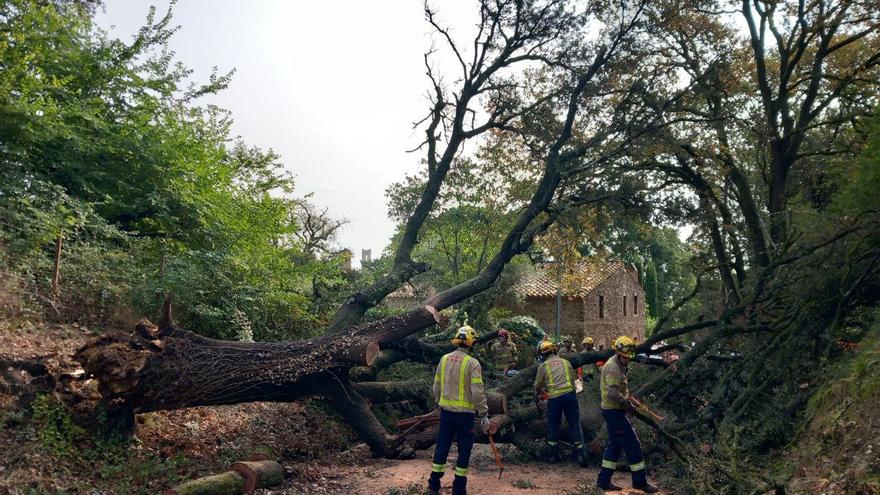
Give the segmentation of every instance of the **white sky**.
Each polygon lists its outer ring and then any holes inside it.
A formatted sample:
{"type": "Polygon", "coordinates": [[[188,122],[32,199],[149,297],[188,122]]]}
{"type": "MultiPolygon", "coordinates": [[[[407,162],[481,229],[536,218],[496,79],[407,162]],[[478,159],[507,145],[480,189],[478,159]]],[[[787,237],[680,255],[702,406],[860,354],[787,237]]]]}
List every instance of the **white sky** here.
{"type": "MultiPolygon", "coordinates": [[[[421,154],[404,152],[421,142],[421,131],[413,132],[411,124],[427,113],[426,91],[429,86],[424,73],[423,52],[432,45],[429,26],[424,20],[421,0],[344,1],[262,0],[180,0],[174,8],[173,23],[181,27],[169,44],[179,61],[195,71],[194,80],[205,81],[215,65],[223,73],[233,68],[237,69],[229,88],[217,96],[201,100],[230,110],[234,119],[233,132],[250,145],[274,149],[297,180],[297,196],[312,192],[317,205],[329,206],[332,215],[349,219],[351,223],[340,235],[340,244],[353,250],[357,263],[362,248],[372,248],[374,259],[388,243],[394,225],[387,217],[384,190],[389,184],[418,169],[421,154]]],[[[97,24],[115,36],[128,42],[145,20],[150,5],[157,5],[157,17],[167,11],[168,0],[108,0],[96,17],[97,24]]],[[[475,1],[436,1],[440,15],[460,32],[468,32],[475,1]]]]}

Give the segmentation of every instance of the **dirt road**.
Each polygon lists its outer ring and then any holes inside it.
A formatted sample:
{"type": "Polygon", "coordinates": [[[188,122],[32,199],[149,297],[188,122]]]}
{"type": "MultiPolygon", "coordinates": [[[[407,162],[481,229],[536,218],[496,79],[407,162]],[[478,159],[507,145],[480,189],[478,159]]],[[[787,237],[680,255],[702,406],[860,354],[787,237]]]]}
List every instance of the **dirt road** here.
{"type": "MultiPolygon", "coordinates": [[[[283,489],[263,492],[267,494],[292,494],[297,493],[316,494],[419,495],[425,493],[430,467],[430,451],[418,452],[415,459],[399,461],[367,459],[348,466],[338,464],[316,468],[312,480],[300,479],[286,485],[283,489]]],[[[597,468],[581,468],[573,463],[556,464],[507,462],[501,480],[498,479],[498,470],[487,446],[477,445],[473,454],[469,477],[468,492],[473,495],[590,495],[602,493],[595,488],[597,468]]],[[[629,474],[621,473],[615,476],[614,483],[627,488],[617,494],[642,493],[630,489],[629,474]]],[[[443,479],[443,495],[451,494],[452,471],[451,466],[443,479]]],[[[450,457],[450,467],[455,457],[454,451],[450,457]]]]}

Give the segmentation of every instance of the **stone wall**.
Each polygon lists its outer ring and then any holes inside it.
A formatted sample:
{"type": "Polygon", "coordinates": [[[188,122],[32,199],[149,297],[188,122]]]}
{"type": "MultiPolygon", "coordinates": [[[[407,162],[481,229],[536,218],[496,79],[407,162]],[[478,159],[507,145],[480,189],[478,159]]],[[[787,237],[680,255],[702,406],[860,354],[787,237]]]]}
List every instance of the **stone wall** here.
{"type": "MultiPolygon", "coordinates": [[[[637,281],[638,274],[633,270],[627,271],[621,270],[608,277],[605,281],[584,297],[562,297],[561,335],[572,335],[578,347],[584,336],[592,336],[597,348],[608,348],[613,340],[622,335],[628,335],[642,341],[645,337],[645,312],[644,291],[637,281]],[[603,302],[603,309],[601,319],[599,313],[599,299],[601,295],[603,302]],[[626,295],[626,315],[623,310],[623,299],[626,295]]],[[[520,304],[511,308],[516,314],[522,314],[534,317],[549,336],[554,334],[556,317],[556,297],[528,297],[520,304]]]]}
{"type": "MultiPolygon", "coordinates": [[[[554,335],[556,326],[556,297],[527,297],[522,305],[511,309],[517,314],[521,314],[533,317],[550,337],[554,335]]],[[[561,335],[571,334],[573,337],[579,329],[583,327],[584,319],[582,298],[562,296],[560,331],[561,335]]]]}
{"type": "Polygon", "coordinates": [[[605,281],[584,297],[584,304],[585,314],[583,331],[594,339],[597,348],[608,348],[613,340],[621,335],[627,335],[642,341],[645,337],[645,314],[644,291],[637,280],[637,273],[631,270],[621,270],[608,277],[605,281]],[[627,305],[624,311],[624,297],[627,305]],[[600,316],[600,302],[602,309],[600,316]]]}

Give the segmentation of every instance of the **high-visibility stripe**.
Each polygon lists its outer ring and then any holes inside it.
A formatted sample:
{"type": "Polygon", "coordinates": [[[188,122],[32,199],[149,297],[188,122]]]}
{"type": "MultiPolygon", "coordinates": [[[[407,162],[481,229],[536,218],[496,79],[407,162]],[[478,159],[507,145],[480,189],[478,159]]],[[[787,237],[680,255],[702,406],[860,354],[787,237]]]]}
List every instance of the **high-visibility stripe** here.
{"type": "Polygon", "coordinates": [[[574,444],[577,449],[579,449],[583,447],[583,443],[581,442],[577,442],[574,444]]]}
{"type": "Polygon", "coordinates": [[[470,383],[473,384],[482,384],[483,382],[482,377],[475,377],[473,378],[472,378],[470,383]]]}
{"type": "Polygon", "coordinates": [[[616,462],[603,459],[602,462],[602,468],[611,469],[615,469],[617,468],[617,464],[616,462]]]}
{"type": "Polygon", "coordinates": [[[468,468],[466,467],[464,468],[456,466],[455,469],[455,475],[464,477],[468,475],[468,468]]]}
{"type": "Polygon", "coordinates": [[[459,376],[459,388],[458,401],[464,401],[465,393],[465,374],[468,362],[471,358],[466,355],[462,361],[460,365],[459,376]]]}
{"type": "Polygon", "coordinates": [[[645,469],[646,467],[644,461],[639,462],[630,466],[630,471],[640,471],[645,469]]]}
{"type": "Polygon", "coordinates": [[[546,362],[544,367],[548,383],[548,396],[551,398],[556,398],[574,390],[570,385],[571,381],[571,376],[568,368],[563,361],[562,363],[566,374],[566,384],[557,388],[552,376],[551,361],[546,362]]]}
{"type": "Polygon", "coordinates": [[[559,443],[555,441],[547,441],[547,445],[551,446],[555,446],[559,443]]]}
{"type": "Polygon", "coordinates": [[[444,473],[445,469],[445,464],[442,464],[432,463],[432,472],[444,473]]]}
{"type": "MultiPolygon", "coordinates": [[[[445,396],[445,386],[441,387],[441,398],[439,402],[439,406],[444,406],[468,408],[474,408],[475,406],[473,402],[465,400],[465,374],[467,365],[471,358],[472,357],[466,355],[460,364],[459,377],[459,387],[458,400],[453,400],[445,396]]],[[[446,379],[446,368],[447,356],[442,357],[441,364],[441,374],[444,380],[446,379]]]]}

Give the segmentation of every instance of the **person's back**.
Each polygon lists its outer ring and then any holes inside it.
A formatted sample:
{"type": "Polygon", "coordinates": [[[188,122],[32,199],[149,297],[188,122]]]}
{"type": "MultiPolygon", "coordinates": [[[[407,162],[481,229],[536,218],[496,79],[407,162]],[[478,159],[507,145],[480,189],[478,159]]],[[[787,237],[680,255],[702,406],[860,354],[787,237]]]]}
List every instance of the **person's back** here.
{"type": "Polygon", "coordinates": [[[541,366],[541,371],[544,379],[540,382],[546,386],[547,393],[550,398],[557,397],[574,390],[574,374],[573,369],[569,361],[562,358],[558,354],[547,358],[541,366]]]}
{"type": "Polygon", "coordinates": [[[543,361],[536,372],[536,378],[534,386],[537,399],[546,394],[547,400],[547,456],[550,463],[556,462],[559,457],[559,430],[563,414],[568,423],[575,449],[573,453],[576,461],[583,466],[586,462],[586,454],[580,422],[579,406],[575,392],[574,373],[571,363],[557,355],[558,349],[554,343],[546,341],[541,344],[539,351],[543,361]]]}
{"type": "Polygon", "coordinates": [[[467,325],[463,325],[451,341],[458,349],[443,356],[437,366],[433,387],[434,398],[440,409],[440,419],[428,488],[430,494],[439,494],[441,485],[440,481],[445,472],[446,461],[454,438],[456,442],[458,451],[452,495],[467,495],[467,478],[470,455],[473,443],[475,415],[480,418],[484,433],[489,430],[488,407],[482,377],[482,370],[478,361],[468,354],[476,340],[475,330],[467,325]]]}
{"type": "Polygon", "coordinates": [[[488,409],[482,380],[482,371],[479,362],[462,349],[458,349],[443,356],[440,361],[435,372],[434,389],[435,402],[443,409],[452,412],[478,413],[482,411],[481,415],[485,415],[488,409]]]}

